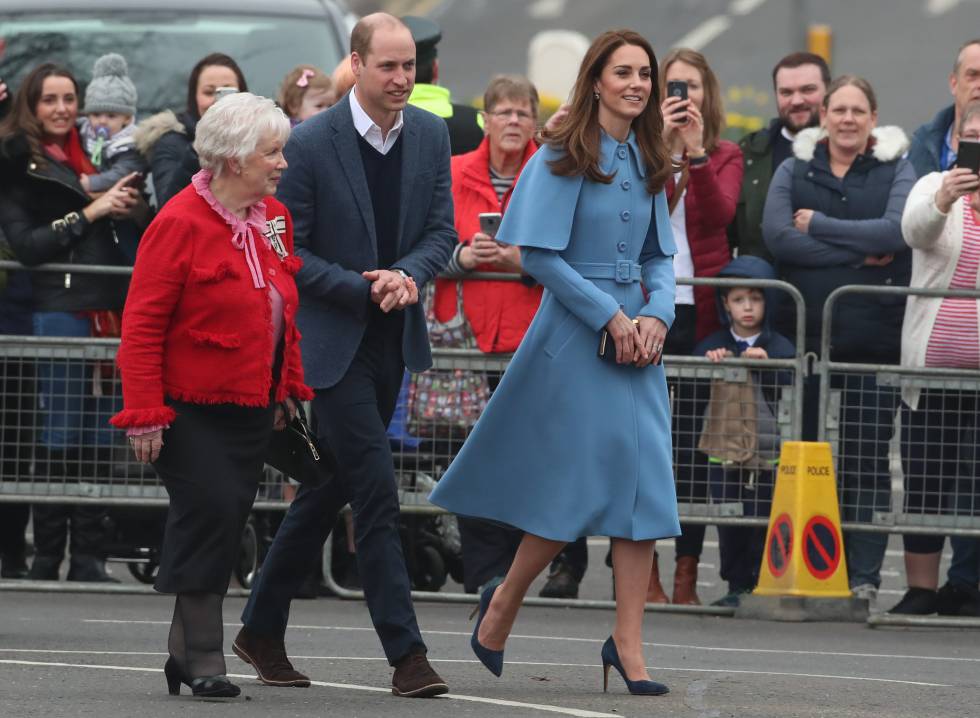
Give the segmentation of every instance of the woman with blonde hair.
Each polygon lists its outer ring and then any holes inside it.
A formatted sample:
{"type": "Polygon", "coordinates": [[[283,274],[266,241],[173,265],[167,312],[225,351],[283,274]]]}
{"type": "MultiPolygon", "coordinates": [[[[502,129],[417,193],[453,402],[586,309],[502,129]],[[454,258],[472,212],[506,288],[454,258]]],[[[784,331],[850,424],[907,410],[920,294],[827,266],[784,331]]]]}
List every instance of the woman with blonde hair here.
{"type": "Polygon", "coordinates": [[[478,658],[498,677],[503,669],[503,649],[529,585],[568,542],[590,535],[612,536],[617,608],[612,634],[601,649],[606,684],[610,667],[617,668],[632,694],[661,695],[668,687],[649,679],[642,654],[642,619],[655,539],[679,534],[671,461],[669,408],[664,370],[660,363],[664,339],[674,314],[673,243],[663,189],[671,169],[663,136],[655,54],[646,39],[631,30],[612,30],[597,37],[583,59],[568,115],[556,129],[545,133],[545,144],[524,167],[496,240],[520,247],[523,270],[545,287],[541,306],[485,412],[432,495],[432,502],[459,514],[508,524],[525,532],[504,581],[483,591],[471,646],[478,658]]]}

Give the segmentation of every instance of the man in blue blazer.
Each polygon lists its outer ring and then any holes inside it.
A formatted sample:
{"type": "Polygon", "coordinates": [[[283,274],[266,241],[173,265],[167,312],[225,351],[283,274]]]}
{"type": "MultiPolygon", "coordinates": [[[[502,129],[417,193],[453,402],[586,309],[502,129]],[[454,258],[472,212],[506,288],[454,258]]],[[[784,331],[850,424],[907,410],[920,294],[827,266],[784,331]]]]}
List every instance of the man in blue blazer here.
{"type": "Polygon", "coordinates": [[[422,697],[448,692],[448,687],[429,665],[410,596],[410,584],[398,532],[399,508],[395,475],[386,430],[394,410],[405,367],[416,373],[432,366],[427,327],[417,291],[445,267],[456,244],[450,183],[450,145],[445,123],[439,117],[407,105],[415,78],[415,48],[409,29],[395,17],[380,13],[364,17],[351,32],[351,65],[356,80],[354,89],[334,107],[297,126],[285,147],[288,166],[277,193],[293,215],[295,251],[304,263],[296,278],[300,291],[299,324],[306,382],[317,391],[313,404],[321,438],[337,457],[340,470],[336,481],[325,487],[302,486],[277,533],[242,617],[244,626],[232,646],[238,656],[254,666],[262,683],[281,686],[308,686],[310,681],[290,665],[283,642],[291,600],[313,566],[341,507],[352,504],[359,571],[372,620],[394,673],[392,691],[399,696],[422,697]]]}

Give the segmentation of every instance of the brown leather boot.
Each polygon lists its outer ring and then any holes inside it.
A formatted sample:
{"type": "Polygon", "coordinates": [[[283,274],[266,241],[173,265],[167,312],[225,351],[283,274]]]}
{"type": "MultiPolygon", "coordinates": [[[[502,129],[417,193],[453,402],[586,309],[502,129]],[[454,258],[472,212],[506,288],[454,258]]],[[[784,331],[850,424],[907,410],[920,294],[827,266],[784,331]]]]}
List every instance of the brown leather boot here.
{"type": "Polygon", "coordinates": [[[683,605],[702,605],[696,593],[696,588],[698,557],[692,556],[682,556],[677,558],[675,570],[672,603],[683,605]]]}
{"type": "Polygon", "coordinates": [[[669,600],[662,586],[659,571],[659,555],[655,552],[652,564],[652,568],[646,595],[646,603],[667,604],[669,600]]]}
{"type": "Polygon", "coordinates": [[[250,635],[243,626],[233,643],[233,652],[246,663],[252,665],[256,672],[259,681],[266,685],[282,687],[310,687],[310,678],[295,670],[288,658],[282,638],[270,638],[250,635]]]}

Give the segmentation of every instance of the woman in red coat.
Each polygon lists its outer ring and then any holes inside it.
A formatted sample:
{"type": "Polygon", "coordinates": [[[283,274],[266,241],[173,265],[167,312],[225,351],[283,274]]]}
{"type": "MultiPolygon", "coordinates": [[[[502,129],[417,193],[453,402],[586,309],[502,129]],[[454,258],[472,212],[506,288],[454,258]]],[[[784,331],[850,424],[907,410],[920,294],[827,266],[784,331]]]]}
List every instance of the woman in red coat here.
{"type": "MultiPolygon", "coordinates": [[[[518,174],[538,148],[534,138],[538,106],[538,95],[533,85],[523,77],[502,75],[491,79],[484,97],[487,136],[476,150],[452,158],[452,187],[456,227],[460,242],[450,262],[447,273],[462,278],[470,271],[521,273],[520,252],[514,247],[502,247],[480,229],[480,213],[504,213],[518,174]]],[[[513,352],[520,343],[540,303],[543,288],[531,282],[467,280],[462,283],[463,309],[481,352],[513,352]]],[[[441,280],[436,283],[435,314],[437,321],[448,322],[457,311],[456,281],[441,280]]]]}
{"type": "Polygon", "coordinates": [[[203,166],[189,185],[166,204],[142,238],[125,309],[118,361],[123,379],[124,409],[111,420],[115,426],[126,429],[139,461],[153,463],[171,499],[155,589],[176,595],[165,669],[170,694],[177,694],[183,682],[199,697],[235,697],[241,691],[225,677],[221,606],[237,556],[242,532],[257,491],[272,430],[282,429],[297,400],[312,399],[312,392],[304,383],[295,319],[299,296],[293,278],[302,263],[292,253],[292,225],[287,209],[272,197],[286,164],[282,151],[291,123],[271,100],[240,92],[216,103],[198,123],[194,147],[203,166]]]}
{"type": "MultiPolygon", "coordinates": [[[[674,258],[675,278],[713,277],[732,260],[726,230],[734,218],[743,175],[743,157],[737,144],[719,139],[724,125],[722,96],[717,78],[702,53],[680,47],[670,52],[660,65],[660,86],[663,93],[664,135],[670,146],[676,171],[667,189],[673,231],[678,251],[674,258]],[[688,100],[671,95],[668,83],[686,83],[688,100]]],[[[697,342],[720,327],[713,287],[694,287],[678,284],[676,295],[676,318],[666,341],[665,354],[689,355],[697,342]]],[[[701,502],[705,500],[706,479],[696,477],[696,456],[693,445],[695,408],[690,385],[674,385],[674,432],[678,499],[683,502],[701,502]]],[[[700,604],[696,591],[697,565],[704,537],[704,525],[682,524],[682,535],[676,541],[676,567],[672,602],[684,604],[700,604]]],[[[667,602],[655,564],[647,599],[651,602],[667,602]]]]}

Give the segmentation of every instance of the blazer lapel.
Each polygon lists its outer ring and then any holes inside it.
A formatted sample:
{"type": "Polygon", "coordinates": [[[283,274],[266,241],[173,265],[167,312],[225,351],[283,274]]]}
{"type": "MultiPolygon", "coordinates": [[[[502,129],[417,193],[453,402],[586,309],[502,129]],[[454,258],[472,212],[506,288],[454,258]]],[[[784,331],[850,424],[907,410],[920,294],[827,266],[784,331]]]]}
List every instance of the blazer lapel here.
{"type": "Polygon", "coordinates": [[[398,241],[399,257],[406,252],[408,248],[402,246],[404,237],[404,229],[414,181],[418,172],[420,145],[417,126],[412,119],[407,107],[403,112],[404,121],[401,140],[402,144],[402,156],[401,181],[399,195],[399,212],[398,241]]]}
{"type": "Polygon", "coordinates": [[[377,239],[373,208],[358,144],[359,140],[350,110],[349,99],[345,97],[338,109],[333,125],[334,132],[332,140],[341,165],[347,177],[351,192],[359,209],[371,240],[372,253],[377,253],[377,239]]]}

